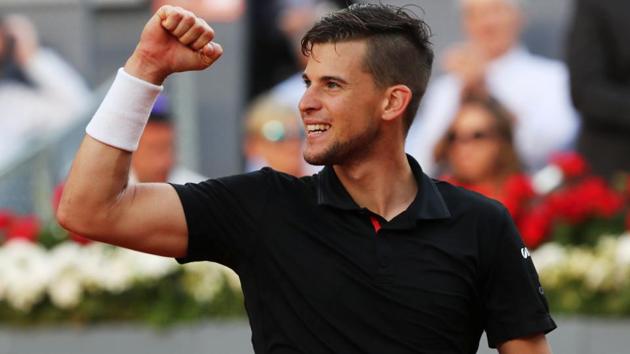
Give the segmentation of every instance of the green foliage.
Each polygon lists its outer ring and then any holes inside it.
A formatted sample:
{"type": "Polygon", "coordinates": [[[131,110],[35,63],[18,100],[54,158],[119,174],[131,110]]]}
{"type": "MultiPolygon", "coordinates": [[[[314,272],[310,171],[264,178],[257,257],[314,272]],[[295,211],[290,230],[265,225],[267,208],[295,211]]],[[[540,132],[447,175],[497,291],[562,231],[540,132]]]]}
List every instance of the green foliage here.
{"type": "Polygon", "coordinates": [[[624,214],[618,214],[610,218],[596,217],[591,217],[584,221],[577,227],[568,222],[557,222],[554,226],[550,238],[551,241],[566,245],[574,245],[595,246],[602,235],[621,235],[626,229],[624,222],[624,214]]]}

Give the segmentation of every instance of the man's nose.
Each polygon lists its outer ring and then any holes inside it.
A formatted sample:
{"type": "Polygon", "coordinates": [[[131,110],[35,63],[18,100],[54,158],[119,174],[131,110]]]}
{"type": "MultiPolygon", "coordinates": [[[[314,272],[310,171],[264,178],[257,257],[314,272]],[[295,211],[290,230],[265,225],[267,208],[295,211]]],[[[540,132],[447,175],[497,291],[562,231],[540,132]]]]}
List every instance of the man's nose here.
{"type": "Polygon", "coordinates": [[[308,87],[305,91],[299,103],[298,107],[303,116],[311,113],[320,109],[321,107],[321,102],[316,91],[313,87],[308,87]]]}

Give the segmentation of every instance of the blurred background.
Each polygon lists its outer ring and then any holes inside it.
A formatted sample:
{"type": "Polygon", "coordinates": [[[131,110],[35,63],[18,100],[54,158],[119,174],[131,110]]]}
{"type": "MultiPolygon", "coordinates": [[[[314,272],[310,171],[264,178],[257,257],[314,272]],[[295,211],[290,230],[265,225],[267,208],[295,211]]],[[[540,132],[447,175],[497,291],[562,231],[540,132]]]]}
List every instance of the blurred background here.
{"type": "MultiPolygon", "coordinates": [[[[302,162],[301,151],[303,136],[297,105],[304,88],[300,75],[306,62],[299,52],[300,36],[320,17],[352,2],[341,0],[0,0],[0,353],[112,351],[164,353],[183,348],[193,352],[241,353],[252,351],[237,277],[229,270],[213,264],[179,267],[171,260],[137,254],[91,243],[77,235],[68,235],[52,218],[69,168],[88,123],[117,71],[134,49],[145,22],[160,5],[171,4],[188,8],[206,19],[216,31],[216,41],[224,46],[224,55],[209,71],[178,74],[168,79],[132,162],[131,181],[186,183],[268,167],[299,176],[316,173],[319,168],[302,162]]],[[[630,309],[630,44],[625,37],[630,4],[621,0],[406,0],[381,2],[405,6],[431,25],[436,56],[433,77],[407,141],[407,152],[418,159],[426,173],[499,200],[510,210],[532,254],[560,329],[550,336],[557,353],[627,353],[630,309]]],[[[488,351],[482,339],[480,353],[488,351]]]]}

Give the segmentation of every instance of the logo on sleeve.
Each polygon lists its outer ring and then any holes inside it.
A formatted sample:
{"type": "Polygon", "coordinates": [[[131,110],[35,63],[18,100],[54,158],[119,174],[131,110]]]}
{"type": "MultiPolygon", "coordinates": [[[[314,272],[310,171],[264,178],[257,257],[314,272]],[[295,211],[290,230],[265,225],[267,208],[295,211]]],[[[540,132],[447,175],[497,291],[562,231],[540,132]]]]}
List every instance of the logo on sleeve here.
{"type": "Polygon", "coordinates": [[[522,247],[524,248],[521,248],[521,254],[524,259],[527,259],[530,255],[530,254],[527,248],[526,247],[522,247]]]}

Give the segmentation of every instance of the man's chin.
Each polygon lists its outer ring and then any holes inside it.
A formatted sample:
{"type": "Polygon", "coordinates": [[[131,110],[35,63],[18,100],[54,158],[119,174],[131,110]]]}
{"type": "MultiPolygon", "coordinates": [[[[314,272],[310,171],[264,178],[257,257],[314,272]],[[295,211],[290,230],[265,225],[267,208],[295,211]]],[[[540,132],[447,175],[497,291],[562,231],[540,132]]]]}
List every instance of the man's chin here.
{"type": "Polygon", "coordinates": [[[329,165],[330,163],[330,156],[324,152],[320,153],[311,152],[307,150],[305,150],[303,154],[303,157],[306,162],[311,165],[320,166],[329,165]]]}
{"type": "Polygon", "coordinates": [[[310,156],[304,155],[304,159],[308,164],[316,166],[323,166],[328,164],[322,159],[315,156],[310,156]]]}

